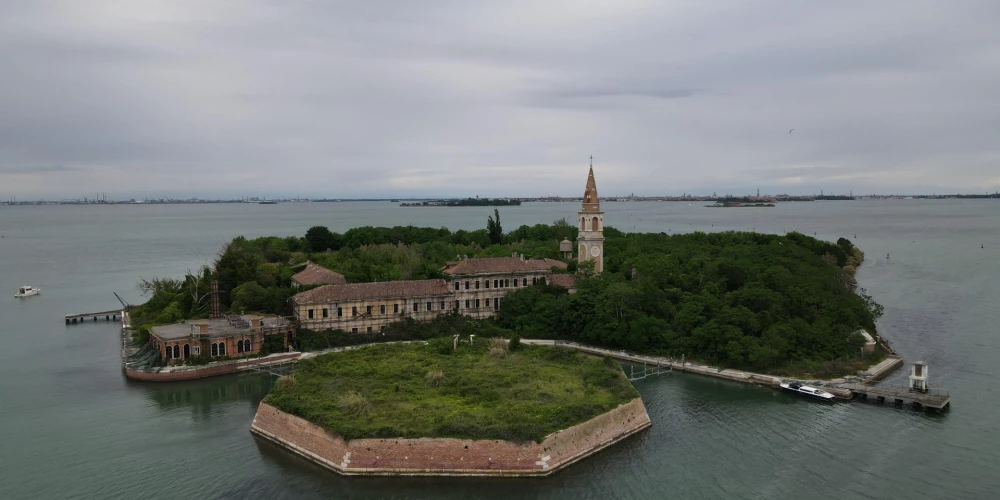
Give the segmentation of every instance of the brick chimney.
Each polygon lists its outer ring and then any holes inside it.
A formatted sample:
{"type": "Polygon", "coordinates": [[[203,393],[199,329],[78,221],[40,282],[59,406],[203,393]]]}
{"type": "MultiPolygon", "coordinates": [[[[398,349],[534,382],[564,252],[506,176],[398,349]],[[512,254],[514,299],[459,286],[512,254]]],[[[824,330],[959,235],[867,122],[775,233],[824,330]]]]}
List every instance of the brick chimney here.
{"type": "Polygon", "coordinates": [[[210,318],[215,319],[221,317],[220,309],[219,292],[219,284],[217,280],[212,280],[211,283],[210,302],[211,300],[210,311],[210,318]]]}

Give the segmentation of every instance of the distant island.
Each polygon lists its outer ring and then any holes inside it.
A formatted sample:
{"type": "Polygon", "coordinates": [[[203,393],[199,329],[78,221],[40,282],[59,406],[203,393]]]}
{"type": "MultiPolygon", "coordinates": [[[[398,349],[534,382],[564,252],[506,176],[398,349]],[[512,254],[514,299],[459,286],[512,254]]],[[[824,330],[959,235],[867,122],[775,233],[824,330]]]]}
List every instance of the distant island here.
{"type": "Polygon", "coordinates": [[[750,202],[732,202],[727,201],[723,202],[718,202],[713,205],[707,205],[707,207],[712,208],[727,208],[750,207],[775,207],[774,203],[750,202]]]}
{"type": "Polygon", "coordinates": [[[405,207],[455,207],[478,206],[520,206],[522,201],[514,199],[468,198],[467,199],[445,200],[430,200],[418,202],[406,203],[401,203],[400,206],[405,207]]]}

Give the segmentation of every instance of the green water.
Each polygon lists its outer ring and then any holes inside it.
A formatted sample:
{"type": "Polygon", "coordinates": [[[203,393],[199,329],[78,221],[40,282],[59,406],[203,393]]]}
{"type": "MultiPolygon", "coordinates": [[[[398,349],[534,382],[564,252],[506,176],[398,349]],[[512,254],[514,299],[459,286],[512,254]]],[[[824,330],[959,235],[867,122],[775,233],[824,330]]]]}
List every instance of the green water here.
{"type": "MultiPolygon", "coordinates": [[[[931,385],[951,389],[954,409],[942,416],[864,403],[822,405],[763,389],[678,373],[637,382],[654,424],[650,430],[549,478],[528,480],[340,478],[254,439],[248,431],[256,406],[272,383],[266,376],[242,375],[185,383],[157,384],[128,382],[120,373],[118,329],[106,323],[64,326],[62,315],[116,307],[113,290],[135,303],[141,299],[133,284],[141,277],[176,276],[209,262],[224,242],[236,235],[299,235],[318,223],[342,231],[354,226],[407,224],[470,229],[484,227],[489,208],[404,209],[389,203],[51,207],[0,207],[0,337],[0,499],[229,498],[588,498],[998,498],[1000,445],[996,375],[1000,357],[1000,204],[989,200],[896,201],[794,203],[759,209],[707,209],[685,203],[606,203],[607,224],[631,231],[754,230],[765,232],[797,231],[827,239],[848,236],[869,255],[858,275],[861,284],[887,308],[878,328],[908,360],[923,359],[930,364],[931,385]],[[23,300],[12,298],[20,284],[41,286],[43,295],[23,300]]],[[[500,209],[506,229],[575,215],[576,204],[531,204],[500,209]]],[[[905,380],[902,370],[889,381],[905,380]]]]}

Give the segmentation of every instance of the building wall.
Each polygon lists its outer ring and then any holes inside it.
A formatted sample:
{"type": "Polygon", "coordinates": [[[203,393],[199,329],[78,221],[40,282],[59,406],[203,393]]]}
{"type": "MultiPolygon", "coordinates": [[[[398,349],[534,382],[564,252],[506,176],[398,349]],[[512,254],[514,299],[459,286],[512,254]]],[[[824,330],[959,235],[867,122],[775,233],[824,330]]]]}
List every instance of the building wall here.
{"type": "Polygon", "coordinates": [[[637,399],[581,424],[549,435],[542,443],[440,438],[400,439],[357,439],[348,441],[305,420],[283,412],[265,403],[260,403],[251,431],[327,468],[345,474],[402,475],[546,475],[604,448],[651,425],[642,400],[637,399]]]}
{"type": "Polygon", "coordinates": [[[390,323],[400,321],[408,317],[418,321],[428,321],[440,314],[452,311],[454,307],[453,298],[449,295],[434,295],[416,298],[377,299],[336,302],[324,304],[295,304],[295,313],[301,328],[312,330],[342,330],[351,333],[355,327],[358,333],[365,333],[369,327],[374,333],[390,323]],[[394,313],[395,305],[399,305],[399,313],[394,313]],[[428,301],[431,305],[431,311],[426,310],[428,301]],[[338,308],[341,308],[342,316],[338,316],[338,308]],[[309,310],[312,310],[313,318],[309,318],[309,310]],[[414,311],[413,305],[417,304],[418,311],[414,311]],[[357,308],[357,317],[352,313],[357,308]],[[445,309],[440,309],[443,301],[445,309]],[[385,313],[380,312],[385,305],[385,313]],[[327,310],[324,318],[323,309],[327,310]],[[371,313],[367,312],[370,305],[371,313]]]}
{"type": "Polygon", "coordinates": [[[169,365],[175,364],[184,359],[184,346],[188,345],[190,349],[190,356],[206,355],[212,356],[211,344],[225,344],[225,354],[219,354],[215,357],[229,356],[235,358],[260,353],[263,334],[259,332],[247,332],[247,334],[223,338],[197,339],[191,338],[163,341],[154,335],[150,335],[155,349],[159,351],[162,360],[169,365]],[[245,340],[251,340],[251,347],[249,351],[240,352],[237,343],[245,340]],[[167,349],[176,345],[181,356],[177,359],[171,354],[168,360],[167,349]]]}
{"type": "Polygon", "coordinates": [[[336,302],[324,304],[295,304],[294,309],[301,328],[311,330],[342,330],[346,332],[366,333],[370,327],[372,332],[377,332],[390,323],[400,321],[408,317],[418,321],[429,321],[441,314],[457,310],[461,314],[480,319],[493,316],[499,308],[496,302],[510,292],[542,281],[550,272],[541,271],[528,273],[485,274],[446,278],[450,294],[444,295],[388,299],[376,299],[336,302]],[[394,305],[400,305],[400,313],[394,313],[394,305]],[[381,314],[381,306],[385,306],[387,313],[381,314]],[[413,310],[414,301],[418,304],[418,311],[413,310]],[[354,306],[358,312],[357,316],[352,315],[354,306]],[[427,302],[431,302],[431,310],[427,311],[427,302]],[[309,319],[309,310],[313,310],[313,317],[309,319]],[[343,315],[338,317],[338,306],[343,315]],[[504,285],[498,286],[502,278],[504,285]],[[372,313],[367,314],[370,305],[372,313]],[[326,318],[322,310],[326,308],[326,318]],[[517,286],[513,286],[516,278],[517,286]]]}

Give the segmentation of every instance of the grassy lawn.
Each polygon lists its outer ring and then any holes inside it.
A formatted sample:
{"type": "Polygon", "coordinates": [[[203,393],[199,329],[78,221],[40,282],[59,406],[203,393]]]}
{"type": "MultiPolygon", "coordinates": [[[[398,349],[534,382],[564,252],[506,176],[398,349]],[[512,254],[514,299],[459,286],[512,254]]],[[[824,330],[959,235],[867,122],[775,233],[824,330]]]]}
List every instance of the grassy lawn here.
{"type": "Polygon", "coordinates": [[[616,362],[566,349],[522,345],[513,351],[490,346],[490,339],[475,339],[475,345],[461,342],[458,351],[452,351],[452,338],[432,339],[428,344],[389,344],[330,354],[299,362],[294,374],[280,379],[264,401],[282,410],[304,418],[348,439],[371,437],[443,437],[541,442],[546,435],[590,419],[639,396],[616,362]]]}

